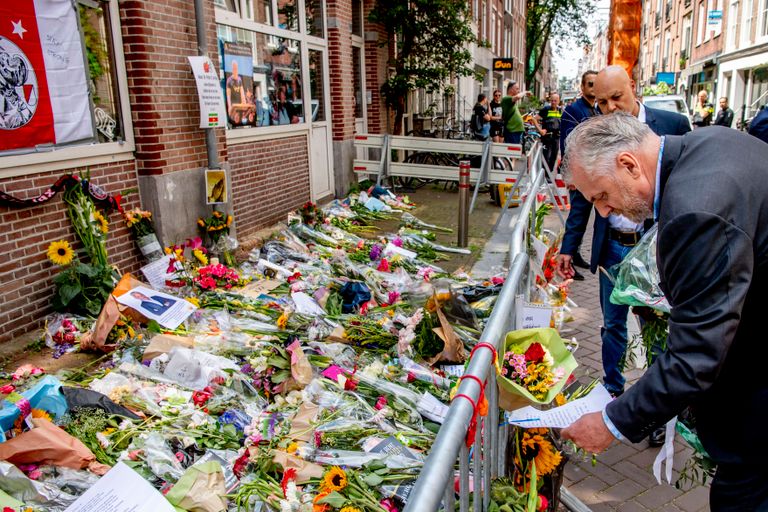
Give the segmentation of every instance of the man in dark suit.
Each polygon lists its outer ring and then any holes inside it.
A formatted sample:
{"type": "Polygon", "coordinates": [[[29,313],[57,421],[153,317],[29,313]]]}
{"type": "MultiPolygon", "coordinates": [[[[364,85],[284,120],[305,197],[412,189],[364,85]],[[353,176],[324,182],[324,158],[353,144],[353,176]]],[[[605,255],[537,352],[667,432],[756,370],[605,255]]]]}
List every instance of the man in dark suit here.
{"type": "Polygon", "coordinates": [[[662,288],[671,306],[667,347],[635,385],[608,405],[605,411],[585,415],[561,433],[587,451],[600,452],[620,435],[635,443],[688,407],[692,408],[701,442],[718,467],[710,492],[711,511],[768,511],[768,447],[760,435],[768,420],[768,382],[764,365],[768,358],[764,318],[768,309],[768,168],[768,145],[737,131],[717,126],[680,136],[659,137],[629,115],[599,116],[580,125],[570,137],[566,155],[570,181],[593,203],[601,216],[619,212],[639,222],[652,213],[659,223],[657,260],[662,288]]]}
{"type": "MultiPolygon", "coordinates": [[[[681,135],[691,130],[686,118],[679,114],[646,107],[635,98],[634,84],[622,66],[609,66],[598,73],[595,84],[595,94],[598,106],[603,114],[621,111],[632,115],[647,125],[655,133],[661,135],[681,135]]],[[[625,379],[622,373],[621,362],[627,349],[627,323],[628,307],[611,303],[609,299],[614,284],[602,273],[599,277],[600,283],[600,299],[603,316],[603,326],[601,330],[603,370],[605,386],[610,393],[617,396],[624,392],[625,379]]],[[[607,269],[621,261],[642,236],[645,227],[643,221],[637,222],[615,214],[607,218],[597,215],[595,217],[590,269],[594,274],[599,266],[607,269]]],[[[582,194],[573,196],[559,258],[559,272],[563,277],[573,276],[572,257],[577,251],[587,227],[593,206],[582,194]]],[[[649,437],[651,446],[660,446],[664,439],[664,429],[660,428],[649,437]]]]}
{"type": "MultiPolygon", "coordinates": [[[[575,127],[584,120],[598,114],[598,112],[595,106],[596,100],[594,92],[594,88],[597,72],[593,70],[588,70],[582,74],[581,81],[581,96],[574,102],[565,108],[562,115],[560,138],[560,149],[561,155],[565,154],[566,138],[575,127]]],[[[572,253],[573,258],[572,262],[574,266],[586,269],[589,268],[589,264],[584,261],[579,251],[578,245],[572,253]]],[[[583,196],[575,189],[569,192],[571,205],[574,200],[583,202],[583,196]]],[[[583,280],[584,278],[579,272],[574,269],[573,280],[583,280]]]]}

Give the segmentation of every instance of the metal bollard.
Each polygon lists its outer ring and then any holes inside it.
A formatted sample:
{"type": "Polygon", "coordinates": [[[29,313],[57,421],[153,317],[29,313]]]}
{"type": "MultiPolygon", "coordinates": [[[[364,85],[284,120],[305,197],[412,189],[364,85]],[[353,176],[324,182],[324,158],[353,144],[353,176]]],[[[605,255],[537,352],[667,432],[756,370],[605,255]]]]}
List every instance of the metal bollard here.
{"type": "Polygon", "coordinates": [[[464,248],[468,246],[469,209],[470,189],[470,161],[466,160],[461,160],[459,167],[459,207],[458,230],[458,246],[464,248]]]}

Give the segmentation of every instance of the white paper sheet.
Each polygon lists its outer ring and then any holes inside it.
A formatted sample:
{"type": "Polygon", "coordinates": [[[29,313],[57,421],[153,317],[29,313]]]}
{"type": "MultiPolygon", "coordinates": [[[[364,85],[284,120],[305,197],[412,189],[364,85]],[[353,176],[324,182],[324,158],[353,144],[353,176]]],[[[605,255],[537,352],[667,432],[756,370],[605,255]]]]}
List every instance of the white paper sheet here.
{"type": "Polygon", "coordinates": [[[118,462],[112,469],[70,506],[64,512],[175,512],[174,508],[161,493],[123,462],[118,462]]]}
{"type": "Polygon", "coordinates": [[[155,320],[161,325],[169,329],[176,329],[197,307],[186,300],[145,287],[139,286],[116,298],[119,303],[131,307],[151,320],[155,320]]]}
{"type": "Polygon", "coordinates": [[[534,304],[524,301],[522,296],[516,297],[516,325],[517,329],[541,328],[549,328],[551,324],[552,314],[552,308],[541,304],[534,304]]]}
{"type": "Polygon", "coordinates": [[[417,405],[418,412],[427,418],[435,422],[442,424],[448,412],[449,407],[441,402],[435,397],[426,391],[421,397],[417,405]]]}
{"type": "Polygon", "coordinates": [[[297,313],[313,316],[324,316],[326,313],[312,297],[303,292],[296,292],[291,294],[291,299],[293,300],[297,313]]]}
{"type": "Polygon", "coordinates": [[[161,289],[164,287],[167,280],[172,280],[175,273],[168,273],[167,271],[171,261],[172,255],[165,255],[165,256],[148,264],[141,268],[142,272],[151,286],[157,289],[161,289]]]}
{"type": "Polygon", "coordinates": [[[392,254],[396,254],[404,257],[410,260],[417,258],[417,253],[397,246],[391,243],[389,243],[382,252],[384,256],[388,256],[392,254]]]}
{"type": "Polygon", "coordinates": [[[586,396],[550,410],[541,411],[529,406],[504,414],[508,423],[528,428],[538,428],[542,427],[555,428],[566,428],[585,414],[602,411],[611,400],[611,396],[602,384],[598,383],[594,389],[586,396]]]}

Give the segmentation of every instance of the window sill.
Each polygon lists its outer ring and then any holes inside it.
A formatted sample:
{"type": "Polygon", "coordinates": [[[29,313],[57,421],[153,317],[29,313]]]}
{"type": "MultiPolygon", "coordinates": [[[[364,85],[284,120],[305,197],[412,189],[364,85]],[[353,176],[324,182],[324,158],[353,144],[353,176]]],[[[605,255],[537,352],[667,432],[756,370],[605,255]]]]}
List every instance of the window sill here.
{"type": "Polygon", "coordinates": [[[309,125],[305,123],[281,126],[245,128],[229,130],[226,133],[226,139],[228,144],[236,144],[253,142],[276,139],[282,136],[304,134],[309,132],[309,125]]]}
{"type": "Polygon", "coordinates": [[[45,152],[33,153],[0,157],[0,179],[34,174],[38,173],[126,161],[134,159],[134,145],[130,143],[120,143],[114,142],[90,145],[68,147],[45,152]]]}

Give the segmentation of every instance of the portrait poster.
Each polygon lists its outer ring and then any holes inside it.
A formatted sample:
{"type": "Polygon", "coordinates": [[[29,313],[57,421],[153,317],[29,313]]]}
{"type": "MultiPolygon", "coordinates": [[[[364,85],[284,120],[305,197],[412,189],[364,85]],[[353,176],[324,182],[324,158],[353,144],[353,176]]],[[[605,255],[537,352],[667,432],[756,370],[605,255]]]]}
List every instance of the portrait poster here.
{"type": "Polygon", "coordinates": [[[169,329],[176,329],[197,307],[184,299],[160,292],[144,286],[138,286],[115,298],[118,302],[135,310],[151,320],[157,321],[160,325],[169,329]]]}
{"type": "Polygon", "coordinates": [[[226,176],[226,171],[218,169],[214,170],[210,169],[206,169],[205,174],[206,198],[206,204],[222,204],[228,202],[228,190],[226,176]]]}
{"type": "Polygon", "coordinates": [[[224,88],[228,121],[234,126],[253,126],[257,123],[256,106],[256,101],[254,97],[253,76],[253,54],[251,45],[246,43],[224,42],[222,46],[222,54],[224,70],[224,88]]]}

